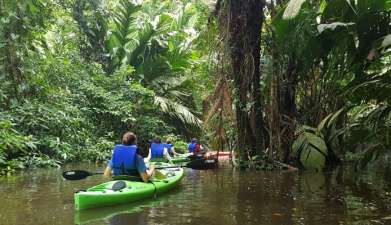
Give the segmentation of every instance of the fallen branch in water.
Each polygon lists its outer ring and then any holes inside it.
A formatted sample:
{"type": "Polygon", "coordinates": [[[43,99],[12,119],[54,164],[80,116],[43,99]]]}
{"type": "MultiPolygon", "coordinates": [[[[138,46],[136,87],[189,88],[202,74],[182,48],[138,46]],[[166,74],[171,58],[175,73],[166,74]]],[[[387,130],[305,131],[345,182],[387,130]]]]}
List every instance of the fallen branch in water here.
{"type": "Polygon", "coordinates": [[[274,164],[275,163],[282,167],[287,168],[287,170],[292,171],[298,171],[298,168],[290,165],[288,164],[287,164],[274,160],[274,164]]]}

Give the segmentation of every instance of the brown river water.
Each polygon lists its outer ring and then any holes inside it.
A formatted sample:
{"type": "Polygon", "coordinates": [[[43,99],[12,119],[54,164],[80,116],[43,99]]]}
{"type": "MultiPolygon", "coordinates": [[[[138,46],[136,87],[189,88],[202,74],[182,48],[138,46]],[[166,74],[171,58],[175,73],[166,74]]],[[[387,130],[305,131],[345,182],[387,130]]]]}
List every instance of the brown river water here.
{"type": "MultiPolygon", "coordinates": [[[[150,199],[125,205],[75,212],[73,204],[73,191],[83,189],[107,180],[99,175],[78,181],[66,181],[61,176],[61,169],[40,169],[11,176],[0,178],[0,225],[22,225],[75,224],[109,224],[113,225],[132,224],[156,224],[233,225],[304,224],[313,225],[336,224],[352,224],[356,225],[373,224],[391,224],[391,176],[389,171],[380,173],[357,173],[351,168],[338,168],[328,173],[304,172],[286,172],[240,171],[227,167],[215,170],[199,171],[186,169],[186,175],[177,188],[155,199],[150,199]]],[[[87,165],[68,165],[68,168],[95,171],[103,170],[93,165],[87,165]]]]}

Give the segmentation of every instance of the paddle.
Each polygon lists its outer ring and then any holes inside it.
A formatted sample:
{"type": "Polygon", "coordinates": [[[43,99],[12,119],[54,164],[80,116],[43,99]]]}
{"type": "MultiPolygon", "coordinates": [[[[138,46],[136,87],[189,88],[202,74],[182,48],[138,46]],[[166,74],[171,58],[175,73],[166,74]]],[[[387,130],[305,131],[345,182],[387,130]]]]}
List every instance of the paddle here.
{"type": "MultiPolygon", "coordinates": [[[[103,172],[94,172],[94,173],[82,170],[72,170],[68,171],[64,171],[62,174],[63,177],[68,180],[81,180],[94,175],[103,174],[103,172]]],[[[157,167],[155,171],[156,174],[158,179],[164,179],[165,175],[161,173],[158,169],[174,168],[178,168],[182,166],[170,166],[168,167],[157,167]]]]}
{"type": "Polygon", "coordinates": [[[96,172],[94,173],[82,170],[71,170],[69,171],[64,171],[62,174],[63,177],[68,180],[79,180],[84,179],[89,176],[91,176],[99,174],[103,174],[103,172],[96,172]]]}
{"type": "MultiPolygon", "coordinates": [[[[89,176],[91,176],[99,174],[103,174],[103,172],[90,172],[82,170],[72,170],[68,171],[64,171],[62,174],[63,177],[68,180],[79,180],[87,178],[89,176]]],[[[197,165],[186,164],[186,165],[167,166],[163,167],[155,167],[156,171],[157,171],[160,169],[179,168],[185,167],[195,169],[197,169],[197,165]]],[[[161,171],[157,172],[158,173],[161,171]]],[[[209,163],[208,161],[207,163],[209,163]]],[[[163,175],[162,173],[161,175],[163,175]]]]}

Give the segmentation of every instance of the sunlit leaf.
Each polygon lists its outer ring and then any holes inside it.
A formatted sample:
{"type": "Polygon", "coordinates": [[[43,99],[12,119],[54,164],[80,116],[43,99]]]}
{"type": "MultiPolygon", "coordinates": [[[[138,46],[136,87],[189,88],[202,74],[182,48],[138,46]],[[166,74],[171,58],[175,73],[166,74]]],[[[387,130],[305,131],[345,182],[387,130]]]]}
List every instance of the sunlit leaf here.
{"type": "Polygon", "coordinates": [[[381,44],[382,49],[383,48],[386,48],[390,46],[391,44],[391,34],[386,36],[385,36],[381,44]]]}
{"type": "Polygon", "coordinates": [[[319,24],[317,27],[318,32],[321,33],[325,31],[326,30],[334,30],[339,27],[348,27],[356,24],[354,23],[348,23],[336,22],[332,22],[334,23],[326,24],[319,24]]]}
{"type": "Polygon", "coordinates": [[[292,19],[296,17],[298,15],[303,3],[307,0],[290,0],[285,10],[283,15],[283,19],[292,19]]]}

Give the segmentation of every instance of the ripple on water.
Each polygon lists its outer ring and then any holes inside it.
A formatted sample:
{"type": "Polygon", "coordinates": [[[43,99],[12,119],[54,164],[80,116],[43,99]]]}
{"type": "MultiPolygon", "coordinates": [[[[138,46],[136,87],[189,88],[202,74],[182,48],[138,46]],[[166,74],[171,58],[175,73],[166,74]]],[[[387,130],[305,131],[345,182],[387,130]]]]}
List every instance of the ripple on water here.
{"type": "MultiPolygon", "coordinates": [[[[84,189],[106,180],[100,176],[96,176],[80,181],[66,181],[61,178],[61,170],[55,169],[38,170],[27,172],[11,177],[0,179],[0,197],[3,201],[0,205],[0,220],[2,225],[15,224],[43,224],[72,224],[76,223],[93,224],[110,224],[114,225],[125,224],[209,224],[213,225],[272,224],[308,224],[312,225],[329,224],[387,224],[390,220],[390,203],[391,195],[389,191],[390,183],[367,174],[371,183],[366,183],[364,178],[358,177],[349,170],[340,168],[330,174],[312,173],[291,173],[235,171],[229,168],[224,168],[219,170],[209,171],[197,171],[188,169],[184,178],[178,188],[156,199],[150,199],[126,205],[75,212],[73,206],[73,191],[80,189],[84,189]]],[[[77,165],[77,168],[95,171],[102,169],[91,165],[77,165]]]]}

